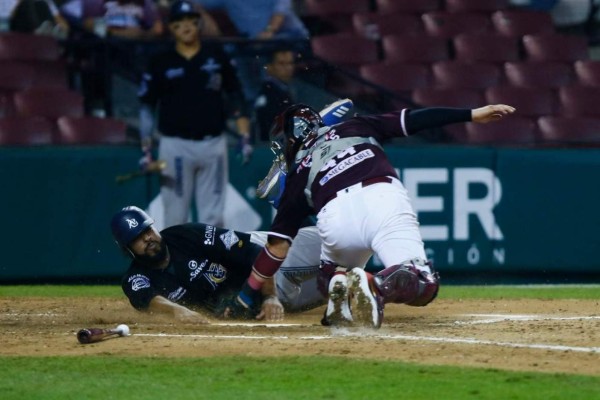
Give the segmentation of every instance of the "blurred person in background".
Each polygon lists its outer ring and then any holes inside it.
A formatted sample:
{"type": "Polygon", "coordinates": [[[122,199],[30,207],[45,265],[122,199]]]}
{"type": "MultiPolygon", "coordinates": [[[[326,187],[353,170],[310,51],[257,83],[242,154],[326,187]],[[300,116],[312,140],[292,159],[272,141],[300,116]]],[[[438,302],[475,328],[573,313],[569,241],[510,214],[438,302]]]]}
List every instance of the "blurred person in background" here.
{"type": "Polygon", "coordinates": [[[141,147],[144,154],[142,165],[152,160],[150,152],[154,127],[154,111],[158,110],[158,129],[161,134],[158,151],[158,158],[166,162],[166,167],[162,172],[160,192],[165,211],[163,224],[167,227],[188,222],[191,202],[194,197],[198,220],[210,225],[223,226],[226,187],[229,180],[227,138],[224,134],[227,120],[233,117],[239,137],[239,150],[244,162],[248,162],[252,152],[250,141],[250,122],[246,116],[243,98],[234,68],[220,46],[201,41],[199,30],[202,20],[196,8],[189,1],[176,1],[171,7],[169,15],[169,29],[176,41],[173,48],[152,58],[143,77],[138,95],[141,103],[140,116],[141,147]]]}
{"type": "Polygon", "coordinates": [[[295,64],[295,52],[285,48],[281,48],[274,51],[265,67],[266,74],[257,97],[254,103],[253,134],[255,141],[260,142],[269,142],[269,131],[272,123],[275,117],[289,106],[294,103],[294,96],[290,84],[294,76],[295,64]]]}
{"type": "Polygon", "coordinates": [[[68,23],[61,15],[58,8],[53,0],[2,0],[0,3],[0,31],[11,31],[27,33],[33,33],[49,35],[59,38],[63,38],[67,35],[68,29],[68,23]]]}
{"type": "Polygon", "coordinates": [[[109,34],[115,36],[134,39],[158,37],[164,33],[164,27],[156,5],[153,0],[84,0],[82,4],[82,19],[84,28],[89,31],[94,33],[99,36],[103,37],[109,34]]]}
{"type": "MultiPolygon", "coordinates": [[[[225,11],[241,36],[250,39],[266,40],[271,39],[305,40],[309,39],[309,32],[294,11],[290,0],[194,0],[208,10],[220,9],[225,11]]],[[[235,60],[240,80],[243,86],[244,95],[250,107],[258,95],[262,79],[264,75],[262,68],[265,62],[258,54],[238,55],[234,57],[233,53],[240,50],[232,47],[227,49],[235,60]]]]}

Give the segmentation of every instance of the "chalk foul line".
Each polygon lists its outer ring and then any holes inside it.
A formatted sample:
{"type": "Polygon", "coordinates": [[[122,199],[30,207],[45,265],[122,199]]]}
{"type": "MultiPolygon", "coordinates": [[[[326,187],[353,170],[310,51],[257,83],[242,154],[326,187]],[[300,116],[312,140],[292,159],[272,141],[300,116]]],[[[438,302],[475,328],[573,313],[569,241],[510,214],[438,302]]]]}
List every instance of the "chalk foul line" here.
{"type": "MultiPolygon", "coordinates": [[[[369,338],[392,340],[398,340],[419,341],[445,343],[480,345],[488,345],[513,348],[521,348],[560,351],[568,351],[590,353],[600,353],[600,347],[593,347],[571,346],[532,343],[532,344],[485,340],[470,338],[437,337],[425,336],[403,335],[369,335],[369,338]]],[[[341,336],[354,337],[358,336],[363,337],[361,333],[346,333],[343,335],[319,336],[278,336],[264,335],[260,336],[244,335],[212,335],[190,334],[174,334],[159,333],[155,334],[135,334],[131,336],[150,337],[166,337],[179,338],[202,339],[225,339],[248,340],[263,340],[267,339],[274,340],[328,340],[332,339],[339,340],[341,336]]]]}

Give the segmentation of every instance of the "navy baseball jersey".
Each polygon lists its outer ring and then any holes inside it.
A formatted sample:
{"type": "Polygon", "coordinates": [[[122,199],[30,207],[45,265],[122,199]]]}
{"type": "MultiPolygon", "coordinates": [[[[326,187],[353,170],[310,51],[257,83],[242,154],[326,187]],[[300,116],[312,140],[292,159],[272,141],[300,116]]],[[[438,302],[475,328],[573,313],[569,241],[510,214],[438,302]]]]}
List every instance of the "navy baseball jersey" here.
{"type": "Polygon", "coordinates": [[[232,290],[238,290],[251,270],[252,263],[262,247],[250,241],[250,235],[246,233],[218,228],[210,225],[198,224],[186,224],[171,227],[161,231],[161,235],[170,255],[170,262],[166,269],[151,269],[140,264],[134,260],[122,279],[122,288],[134,308],[141,310],[146,309],[153,297],[159,295],[179,304],[186,305],[198,305],[214,309],[220,297],[232,290]]]}
{"type": "MultiPolygon", "coordinates": [[[[301,226],[303,221],[308,215],[317,213],[338,191],[352,185],[372,178],[389,176],[398,177],[382,148],[375,144],[369,143],[360,143],[340,152],[320,169],[315,178],[311,187],[313,207],[309,205],[304,190],[308,181],[309,173],[312,162],[311,154],[302,159],[288,177],[282,199],[269,233],[289,240],[293,239],[301,226]]],[[[325,136],[326,141],[350,137],[371,137],[382,143],[391,138],[408,135],[404,125],[406,110],[379,115],[355,117],[329,128],[325,136]]]]}
{"type": "Polygon", "coordinates": [[[235,70],[221,48],[213,44],[203,42],[201,50],[191,58],[187,59],[172,49],[151,59],[148,70],[143,76],[139,96],[142,102],[153,107],[158,105],[158,128],[163,135],[196,140],[201,139],[208,135],[213,136],[220,135],[225,128],[225,122],[231,111],[227,109],[223,91],[228,94],[228,105],[233,104],[233,112],[242,112],[243,102],[241,97],[240,86],[235,70]]]}

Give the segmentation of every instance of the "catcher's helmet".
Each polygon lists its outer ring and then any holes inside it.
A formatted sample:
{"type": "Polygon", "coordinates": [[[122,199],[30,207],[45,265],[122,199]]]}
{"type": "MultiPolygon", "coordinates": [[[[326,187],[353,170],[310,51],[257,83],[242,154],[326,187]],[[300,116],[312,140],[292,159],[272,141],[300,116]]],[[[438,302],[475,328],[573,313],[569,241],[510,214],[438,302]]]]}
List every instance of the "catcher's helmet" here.
{"type": "Polygon", "coordinates": [[[145,212],[141,209],[135,206],[128,206],[116,213],[111,220],[111,230],[116,242],[122,249],[126,250],[128,245],[145,230],[153,224],[154,220],[145,212]]]}
{"type": "Polygon", "coordinates": [[[315,133],[320,127],[324,126],[322,119],[318,112],[310,106],[303,104],[296,104],[289,107],[276,117],[270,131],[270,136],[272,144],[272,149],[277,153],[282,153],[288,165],[292,165],[296,154],[302,145],[311,133],[315,133]],[[289,139],[293,139],[293,143],[290,143],[289,139]]]}

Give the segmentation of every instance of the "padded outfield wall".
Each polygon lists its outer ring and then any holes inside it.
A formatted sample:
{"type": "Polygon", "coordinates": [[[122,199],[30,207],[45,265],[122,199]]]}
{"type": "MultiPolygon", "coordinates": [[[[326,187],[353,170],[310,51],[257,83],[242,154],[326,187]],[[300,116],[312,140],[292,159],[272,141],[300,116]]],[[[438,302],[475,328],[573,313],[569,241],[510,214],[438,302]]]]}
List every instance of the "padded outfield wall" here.
{"type": "MultiPolygon", "coordinates": [[[[389,146],[388,154],[413,199],[428,253],[444,276],[468,278],[490,282],[517,277],[537,282],[580,280],[599,281],[600,277],[600,149],[508,149],[423,146],[399,147],[389,146]]],[[[115,176],[135,169],[139,155],[137,147],[97,147],[0,148],[0,177],[2,184],[0,199],[0,219],[2,226],[0,282],[117,279],[128,264],[112,241],[108,225],[111,215],[124,205],[135,204],[146,208],[158,190],[157,178],[140,178],[121,184],[115,183],[115,176]]],[[[258,148],[252,163],[242,168],[233,154],[230,159],[231,183],[235,191],[237,214],[230,215],[228,228],[244,227],[249,221],[235,221],[250,208],[254,216],[252,229],[267,229],[273,213],[269,205],[253,197],[256,184],[269,168],[271,155],[267,148],[258,148]]],[[[376,258],[371,267],[378,267],[376,258]]]]}

